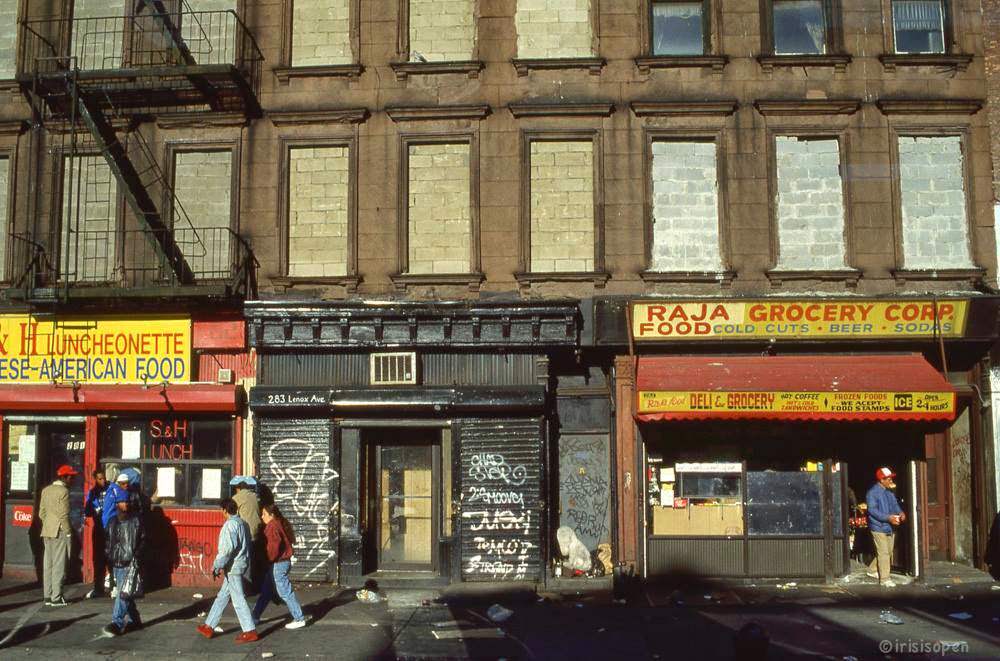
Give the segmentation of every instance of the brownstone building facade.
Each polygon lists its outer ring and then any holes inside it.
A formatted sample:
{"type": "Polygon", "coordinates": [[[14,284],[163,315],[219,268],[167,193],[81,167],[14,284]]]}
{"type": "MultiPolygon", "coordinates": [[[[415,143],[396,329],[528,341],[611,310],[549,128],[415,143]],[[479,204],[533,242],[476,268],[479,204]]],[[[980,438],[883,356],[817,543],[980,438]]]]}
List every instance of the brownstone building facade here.
{"type": "MultiPolygon", "coordinates": [[[[243,342],[208,341],[196,354],[255,352],[247,410],[236,411],[230,472],[257,473],[305,534],[299,576],[349,582],[373,572],[416,571],[454,580],[544,579],[569,530],[590,551],[652,575],[680,569],[707,574],[828,576],[849,570],[848,490],[860,494],[880,463],[897,462],[917,518],[897,564],[919,575],[923,556],[975,559],[985,534],[973,504],[985,488],[980,360],[992,339],[997,270],[985,60],[986,27],[979,3],[968,0],[756,0],[685,2],[642,0],[228,0],[147,2],[22,0],[0,30],[2,192],[10,238],[3,248],[12,314],[101,315],[157,312],[247,325],[243,342]],[[965,431],[950,433],[942,420],[765,417],[747,426],[711,414],[695,421],[654,420],[640,411],[644,358],[761,356],[762,352],[814,357],[818,366],[849,353],[911,353],[955,382],[924,385],[957,396],[948,411],[965,431]],[[746,503],[766,469],[805,474],[820,529],[771,531],[746,503]],[[802,304],[753,321],[735,309],[775,301],[802,304]],[[898,436],[883,452],[865,452],[844,437],[876,438],[898,436]],[[776,550],[804,558],[800,564],[767,565],[776,550]],[[766,437],[797,449],[753,454],[766,437]],[[692,306],[675,313],[640,307],[649,302],[692,306]],[[700,306],[711,304],[723,315],[697,324],[700,306]],[[643,338],[641,309],[660,325],[643,338]],[[861,324],[881,310],[884,326],[861,324]]],[[[735,385],[659,383],[651,392],[730,392],[735,385]]],[[[886,379],[856,392],[913,393],[917,387],[886,379]]],[[[129,461],[101,450],[87,465],[129,461]]],[[[802,382],[801,392],[836,390],[836,384],[802,382]]],[[[213,501],[204,492],[179,499],[179,506],[213,501]]],[[[214,366],[188,380],[219,381],[214,366]]]]}

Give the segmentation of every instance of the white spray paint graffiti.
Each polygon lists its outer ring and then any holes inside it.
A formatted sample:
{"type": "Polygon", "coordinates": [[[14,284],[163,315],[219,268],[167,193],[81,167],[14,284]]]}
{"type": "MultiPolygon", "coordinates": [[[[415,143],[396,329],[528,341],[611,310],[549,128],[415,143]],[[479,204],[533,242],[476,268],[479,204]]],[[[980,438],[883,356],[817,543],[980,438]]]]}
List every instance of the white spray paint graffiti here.
{"type": "Polygon", "coordinates": [[[204,565],[204,553],[193,553],[182,551],[179,554],[179,563],[175,572],[182,573],[195,573],[207,576],[209,574],[204,565]]]}
{"type": "Polygon", "coordinates": [[[328,450],[325,439],[310,440],[295,438],[287,438],[268,444],[266,468],[270,471],[269,485],[274,495],[275,502],[289,518],[296,522],[296,548],[293,564],[304,563],[308,569],[303,576],[325,571],[327,564],[337,553],[330,545],[329,530],[331,519],[339,510],[339,501],[330,502],[333,494],[330,483],[339,478],[339,473],[330,466],[328,450]],[[322,479],[316,479],[315,462],[323,462],[322,479]],[[302,457],[295,463],[288,463],[287,456],[302,457]]]}

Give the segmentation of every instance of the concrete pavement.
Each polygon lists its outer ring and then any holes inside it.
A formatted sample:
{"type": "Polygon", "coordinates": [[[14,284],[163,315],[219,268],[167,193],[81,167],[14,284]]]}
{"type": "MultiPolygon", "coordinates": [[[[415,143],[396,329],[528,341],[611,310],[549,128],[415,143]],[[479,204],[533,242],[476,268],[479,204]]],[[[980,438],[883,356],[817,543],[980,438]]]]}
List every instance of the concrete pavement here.
{"type": "Polygon", "coordinates": [[[266,612],[259,642],[247,645],[233,644],[238,627],[231,610],[223,621],[227,633],[207,641],[194,631],[214,597],[214,591],[174,588],[152,593],[139,602],[145,628],[116,638],[101,637],[99,629],[110,621],[111,599],[81,600],[87,586],[71,586],[66,590],[73,603],[63,608],[42,607],[37,586],[0,582],[0,659],[83,657],[165,659],[211,656],[219,659],[304,658],[368,659],[399,658],[652,659],[733,658],[733,634],[749,621],[759,623],[770,637],[770,659],[810,657],[874,659],[895,658],[1000,658],[1000,588],[984,575],[960,566],[940,565],[929,581],[885,592],[860,575],[829,585],[687,583],[684,587],[651,585],[634,594],[627,605],[613,605],[606,590],[587,590],[562,582],[563,592],[537,595],[523,589],[486,592],[469,589],[445,591],[446,603],[433,601],[442,595],[433,590],[387,589],[387,600],[377,604],[359,603],[350,592],[324,586],[300,586],[297,591],[312,620],[308,628],[286,631],[287,610],[273,606],[266,612]],[[487,620],[486,609],[497,600],[515,611],[509,620],[498,625],[487,620]],[[880,624],[879,615],[884,609],[901,618],[902,625],[880,624]],[[968,620],[951,618],[951,614],[968,613],[968,620]]]}

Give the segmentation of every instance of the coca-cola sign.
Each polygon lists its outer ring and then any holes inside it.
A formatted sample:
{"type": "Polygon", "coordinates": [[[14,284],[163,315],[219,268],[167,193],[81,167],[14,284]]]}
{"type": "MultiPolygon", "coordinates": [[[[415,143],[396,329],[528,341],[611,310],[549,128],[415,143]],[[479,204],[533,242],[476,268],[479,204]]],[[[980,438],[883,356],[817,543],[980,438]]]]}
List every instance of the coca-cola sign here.
{"type": "Polygon", "coordinates": [[[12,524],[16,527],[23,527],[27,528],[31,526],[33,519],[33,506],[13,506],[12,524]]]}

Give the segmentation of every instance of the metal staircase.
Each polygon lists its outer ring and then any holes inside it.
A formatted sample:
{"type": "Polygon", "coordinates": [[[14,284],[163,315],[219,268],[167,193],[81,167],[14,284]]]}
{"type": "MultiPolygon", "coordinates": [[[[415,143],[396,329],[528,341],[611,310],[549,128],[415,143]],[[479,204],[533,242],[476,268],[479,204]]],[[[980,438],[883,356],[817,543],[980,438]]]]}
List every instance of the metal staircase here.
{"type": "Polygon", "coordinates": [[[14,237],[15,284],[25,290],[25,298],[68,299],[82,280],[115,286],[118,293],[131,288],[195,288],[205,280],[224,285],[229,296],[251,295],[255,260],[245,241],[228,228],[202,228],[188,218],[143,135],[140,125],[163,112],[241,112],[249,118],[261,115],[258,97],[262,57],[253,39],[234,12],[193,12],[184,2],[180,11],[170,12],[161,0],[137,0],[131,13],[119,17],[31,20],[21,22],[21,70],[17,78],[31,105],[35,132],[47,145],[49,154],[63,159],[64,199],[69,199],[58,221],[36,219],[34,232],[14,237]],[[104,241],[85,225],[89,188],[81,185],[73,191],[77,158],[98,155],[104,159],[127,205],[134,227],[107,229],[104,241]],[[94,259],[94,252],[113,262],[103,273],[92,266],[81,275],[79,265],[94,259]]]}

